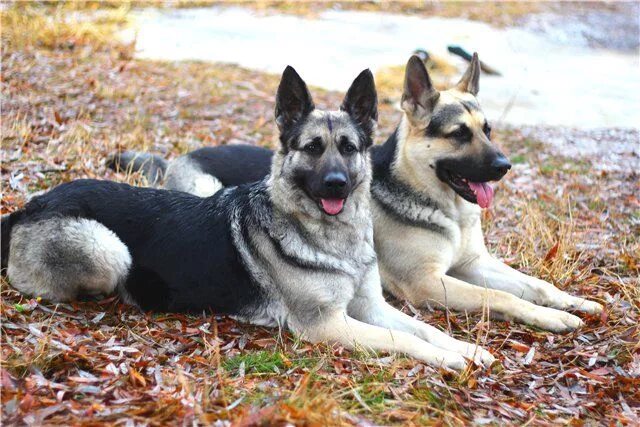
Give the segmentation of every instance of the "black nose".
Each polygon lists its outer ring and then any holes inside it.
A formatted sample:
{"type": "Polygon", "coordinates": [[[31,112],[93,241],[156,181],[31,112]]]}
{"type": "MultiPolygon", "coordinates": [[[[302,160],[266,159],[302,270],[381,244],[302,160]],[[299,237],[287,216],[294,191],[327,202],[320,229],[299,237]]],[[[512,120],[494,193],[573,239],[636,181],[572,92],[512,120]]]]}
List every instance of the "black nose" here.
{"type": "Polygon", "coordinates": [[[501,177],[505,175],[511,167],[511,165],[507,158],[503,155],[499,155],[491,164],[492,169],[501,177]]]}
{"type": "Polygon", "coordinates": [[[324,178],[323,183],[325,188],[329,190],[343,190],[347,183],[347,178],[343,173],[339,172],[329,172],[324,178]]]}

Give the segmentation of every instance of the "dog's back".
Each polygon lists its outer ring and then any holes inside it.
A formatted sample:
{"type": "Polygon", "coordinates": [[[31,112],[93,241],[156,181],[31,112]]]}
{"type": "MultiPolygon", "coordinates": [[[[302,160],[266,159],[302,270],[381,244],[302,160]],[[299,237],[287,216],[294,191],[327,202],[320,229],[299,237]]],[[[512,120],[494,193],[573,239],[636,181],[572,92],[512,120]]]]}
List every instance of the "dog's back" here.
{"type": "Polygon", "coordinates": [[[52,300],[72,300],[83,294],[108,294],[117,289],[127,299],[146,309],[177,311],[198,311],[211,309],[220,313],[239,314],[242,308],[256,306],[259,292],[243,265],[231,233],[232,228],[243,229],[253,207],[258,204],[263,216],[269,208],[256,193],[249,197],[250,188],[239,189],[231,195],[221,195],[207,199],[202,199],[185,193],[134,187],[105,181],[79,180],[60,186],[28,203],[25,208],[3,222],[3,246],[10,249],[7,260],[9,276],[14,287],[28,294],[36,294],[52,300]],[[232,212],[244,210],[245,216],[234,216],[232,212]]]}
{"type": "Polygon", "coordinates": [[[269,174],[274,151],[265,148],[243,144],[236,144],[234,145],[226,145],[214,147],[205,147],[192,152],[186,155],[196,163],[203,172],[212,174],[221,182],[224,187],[235,186],[262,180],[265,176],[269,174]]]}
{"type": "Polygon", "coordinates": [[[151,186],[159,185],[163,180],[168,164],[168,162],[159,155],[149,153],[133,151],[125,151],[116,153],[110,156],[106,160],[106,166],[115,171],[134,172],[141,172],[151,186]]]}
{"type": "Polygon", "coordinates": [[[244,144],[235,144],[201,148],[170,161],[166,161],[157,155],[128,151],[111,156],[107,162],[107,166],[116,171],[122,170],[142,173],[150,184],[154,186],[163,183],[164,188],[178,191],[182,191],[202,197],[207,197],[214,194],[222,188],[250,183],[259,181],[269,174],[274,151],[265,148],[244,144]]]}

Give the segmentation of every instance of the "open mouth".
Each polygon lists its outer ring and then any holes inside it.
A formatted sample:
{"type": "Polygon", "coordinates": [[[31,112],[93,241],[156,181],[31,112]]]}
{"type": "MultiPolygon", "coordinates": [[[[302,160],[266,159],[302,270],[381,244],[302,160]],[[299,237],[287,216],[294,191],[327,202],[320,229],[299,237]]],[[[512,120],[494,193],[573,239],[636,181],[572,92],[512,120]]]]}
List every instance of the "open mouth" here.
{"type": "Polygon", "coordinates": [[[446,171],[445,180],[447,183],[456,193],[469,202],[478,204],[483,209],[490,207],[493,200],[494,191],[488,182],[472,182],[458,174],[454,173],[450,171],[446,171]]]}
{"type": "Polygon", "coordinates": [[[320,207],[327,215],[334,216],[339,214],[343,210],[346,199],[326,199],[322,198],[319,202],[320,207]]]}

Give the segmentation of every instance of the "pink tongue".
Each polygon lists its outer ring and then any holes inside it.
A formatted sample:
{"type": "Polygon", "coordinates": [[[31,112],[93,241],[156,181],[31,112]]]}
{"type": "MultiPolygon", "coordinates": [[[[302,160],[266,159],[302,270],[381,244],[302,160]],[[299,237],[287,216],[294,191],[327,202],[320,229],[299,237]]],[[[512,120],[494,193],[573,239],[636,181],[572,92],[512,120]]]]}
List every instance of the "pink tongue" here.
{"type": "Polygon", "coordinates": [[[321,199],[321,204],[323,209],[326,213],[330,215],[334,215],[338,214],[342,210],[344,203],[344,199],[321,199]]]}
{"type": "Polygon", "coordinates": [[[487,208],[491,205],[493,198],[494,194],[494,190],[489,184],[485,183],[480,183],[468,182],[469,187],[473,190],[476,196],[478,204],[482,209],[487,208]]]}

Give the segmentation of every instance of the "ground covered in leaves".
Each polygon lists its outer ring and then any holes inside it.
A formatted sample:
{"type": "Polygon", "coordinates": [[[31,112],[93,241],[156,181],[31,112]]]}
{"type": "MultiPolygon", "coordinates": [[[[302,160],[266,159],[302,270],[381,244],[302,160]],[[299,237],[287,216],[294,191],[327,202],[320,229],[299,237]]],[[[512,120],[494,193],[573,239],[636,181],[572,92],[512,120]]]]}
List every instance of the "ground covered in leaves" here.
{"type": "MultiPolygon", "coordinates": [[[[471,367],[459,377],[404,358],[347,351],[337,346],[314,346],[298,341],[286,332],[243,325],[224,317],[141,312],[113,298],[95,302],[56,305],[21,296],[2,278],[1,379],[2,419],[4,424],[134,424],[300,425],[447,424],[597,423],[630,425],[640,423],[640,332],[639,249],[640,215],[636,153],[623,149],[607,164],[603,155],[567,151],[565,142],[589,138],[614,151],[624,141],[638,141],[638,130],[607,130],[584,134],[568,130],[497,128],[494,137],[516,165],[498,187],[495,207],[484,216],[489,249],[517,268],[555,283],[558,287],[602,302],[607,308],[601,317],[585,316],[586,326],[573,334],[556,335],[521,325],[483,319],[477,315],[413,309],[396,300],[396,305],[464,340],[477,340],[501,360],[491,371],[471,367]]],[[[105,157],[119,149],[149,150],[171,157],[200,146],[244,142],[273,147],[273,100],[278,77],[223,64],[151,62],[132,59],[133,47],[119,44],[109,37],[113,28],[126,24],[126,11],[112,10],[91,27],[64,20],[64,9],[2,10],[2,214],[19,208],[34,194],[71,179],[89,177],[145,184],[140,177],[116,174],[105,168],[105,157]]],[[[399,89],[381,93],[380,141],[391,133],[400,116],[394,105],[399,89]]],[[[337,108],[343,94],[312,89],[318,106],[337,108]]]]}

